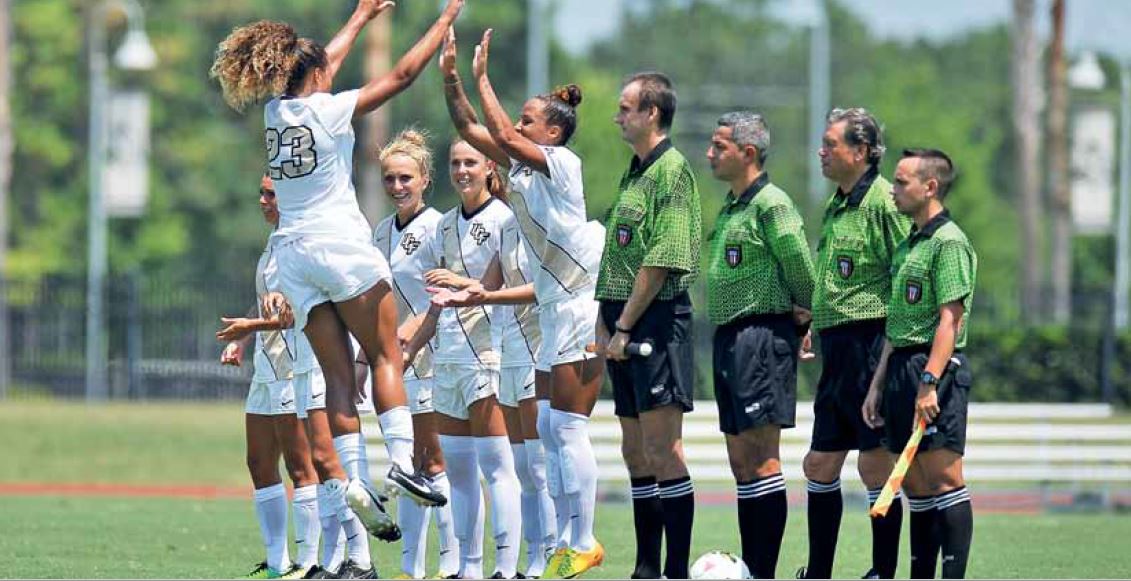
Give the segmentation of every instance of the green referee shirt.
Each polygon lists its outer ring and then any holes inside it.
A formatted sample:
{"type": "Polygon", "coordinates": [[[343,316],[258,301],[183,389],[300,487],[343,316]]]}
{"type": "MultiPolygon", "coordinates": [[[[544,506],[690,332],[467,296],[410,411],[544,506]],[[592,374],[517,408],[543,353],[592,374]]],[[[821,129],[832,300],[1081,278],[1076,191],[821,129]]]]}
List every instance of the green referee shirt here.
{"type": "Polygon", "coordinates": [[[693,172],[686,158],[665,138],[644,160],[634,157],[628,170],[621,179],[618,196],[606,223],[606,240],[596,287],[596,298],[600,300],[627,301],[632,291],[638,271],[643,267],[665,268],[670,271],[655,300],[669,300],[685,292],[697,277],[701,239],[701,215],[699,194],[693,172]]]}
{"type": "Polygon", "coordinates": [[[855,322],[886,318],[887,302],[891,294],[891,272],[892,256],[898,244],[905,239],[910,227],[910,220],[898,213],[891,197],[891,185],[874,167],[869,169],[850,192],[837,191],[826,204],[816,267],[816,287],[812,302],[813,326],[818,330],[855,322]]]}
{"type": "Polygon", "coordinates": [[[977,267],[977,255],[965,234],[950,218],[948,212],[944,211],[930,220],[922,229],[913,228],[911,234],[897,249],[893,264],[894,276],[887,320],[886,335],[894,348],[931,344],[940,320],[940,307],[945,304],[961,300],[964,310],[955,345],[956,350],[964,348],[966,341],[968,321],[974,293],[977,267]]]}
{"type": "Polygon", "coordinates": [[[749,315],[791,313],[793,304],[809,309],[814,285],[814,270],[803,228],[803,221],[792,200],[783,190],[770,183],[769,174],[764,172],[738,198],[731,191],[717,220],[711,238],[707,277],[709,317],[714,324],[724,324],[749,315]]]}

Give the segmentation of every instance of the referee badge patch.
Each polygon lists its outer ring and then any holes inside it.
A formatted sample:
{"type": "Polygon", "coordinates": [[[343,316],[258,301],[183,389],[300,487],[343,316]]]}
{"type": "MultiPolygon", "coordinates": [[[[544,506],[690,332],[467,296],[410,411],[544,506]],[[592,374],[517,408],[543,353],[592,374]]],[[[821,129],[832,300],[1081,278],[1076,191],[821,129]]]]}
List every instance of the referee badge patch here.
{"type": "Polygon", "coordinates": [[[728,265],[732,268],[736,268],[742,263],[742,249],[741,245],[727,245],[725,251],[725,258],[728,265]]]}
{"type": "Polygon", "coordinates": [[[616,240],[618,245],[622,247],[628,246],[632,240],[632,230],[630,226],[623,224],[618,224],[616,232],[616,240]]]}
{"type": "Polygon", "coordinates": [[[921,301],[923,293],[922,292],[922,282],[912,279],[907,281],[905,294],[907,303],[910,304],[915,304],[921,301]]]}
{"type": "Polygon", "coordinates": [[[837,266],[840,276],[845,279],[850,278],[854,271],[854,261],[850,256],[844,255],[837,256],[837,266]]]}

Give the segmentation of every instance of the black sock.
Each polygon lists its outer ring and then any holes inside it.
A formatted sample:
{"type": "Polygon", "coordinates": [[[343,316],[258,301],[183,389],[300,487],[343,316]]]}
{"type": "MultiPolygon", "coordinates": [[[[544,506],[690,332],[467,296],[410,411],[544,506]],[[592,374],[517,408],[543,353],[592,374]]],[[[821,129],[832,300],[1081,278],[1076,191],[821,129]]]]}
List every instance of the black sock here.
{"type": "Polygon", "coordinates": [[[631,578],[654,579],[661,575],[660,563],[664,521],[664,511],[659,495],[659,489],[655,477],[631,478],[631,491],[633,502],[635,533],[636,537],[636,562],[631,578]]]}
{"type": "Polygon", "coordinates": [[[969,492],[965,486],[946,493],[938,495],[935,498],[942,553],[942,577],[955,579],[964,578],[972,539],[973,525],[973,518],[969,492]]]}
{"type": "Polygon", "coordinates": [[[910,511],[910,535],[911,561],[910,578],[915,579],[933,579],[935,575],[939,545],[936,523],[938,512],[935,506],[935,497],[916,497],[908,496],[908,503],[910,511]]]}
{"type": "Polygon", "coordinates": [[[785,482],[783,474],[780,473],[748,482],[737,483],[739,521],[743,558],[754,577],[762,579],[774,578],[787,518],[787,499],[785,482]]]}
{"type": "Polygon", "coordinates": [[[681,478],[659,482],[659,490],[663,511],[664,534],[667,540],[667,550],[663,574],[669,579],[685,579],[689,577],[689,561],[691,537],[694,515],[694,489],[689,475],[681,478]]]}
{"type": "Polygon", "coordinates": [[[815,579],[827,579],[831,577],[838,537],[843,511],[843,498],[839,478],[830,483],[823,483],[810,480],[807,484],[808,496],[808,505],[807,510],[809,551],[806,578],[815,579]]]}
{"type": "MultiPolygon", "coordinates": [[[[881,579],[894,579],[898,563],[899,543],[902,524],[903,509],[901,495],[897,494],[886,515],[882,517],[871,517],[872,541],[872,564],[873,570],[881,579]]],[[[869,507],[873,505],[882,491],[882,487],[868,491],[869,507]]]]}

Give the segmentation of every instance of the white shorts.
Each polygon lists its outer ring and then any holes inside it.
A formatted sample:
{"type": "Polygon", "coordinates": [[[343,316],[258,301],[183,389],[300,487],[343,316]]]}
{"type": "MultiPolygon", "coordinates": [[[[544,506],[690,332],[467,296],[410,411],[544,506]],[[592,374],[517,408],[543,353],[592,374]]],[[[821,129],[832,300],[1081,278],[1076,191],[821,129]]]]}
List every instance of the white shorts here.
{"type": "Polygon", "coordinates": [[[299,418],[306,419],[308,410],[325,409],[326,405],[326,384],[320,367],[316,367],[306,372],[294,374],[294,398],[297,402],[297,414],[299,418]]]}
{"type": "Polygon", "coordinates": [[[589,292],[561,301],[540,305],[539,319],[542,341],[535,367],[538,371],[550,371],[553,366],[596,358],[596,354],[585,349],[596,342],[596,323],[598,316],[598,304],[594,299],[593,291],[589,292]]]}
{"type": "Polygon", "coordinates": [[[453,418],[464,420],[469,418],[468,409],[474,402],[498,394],[499,380],[499,369],[494,367],[486,367],[474,364],[449,364],[435,363],[434,368],[433,402],[435,411],[453,418]]]}
{"type": "Polygon", "coordinates": [[[513,408],[518,407],[520,401],[526,400],[535,397],[535,370],[533,364],[519,367],[506,367],[501,369],[500,374],[499,400],[500,404],[513,408]]]}
{"type": "Polygon", "coordinates": [[[253,381],[250,385],[245,406],[245,414],[269,416],[296,414],[295,392],[291,380],[269,381],[271,382],[253,381]]]}
{"type": "Polygon", "coordinates": [[[281,289],[293,309],[296,330],[304,330],[311,308],[326,302],[343,302],[354,298],[373,287],[382,280],[391,282],[391,275],[388,263],[378,249],[365,240],[316,236],[306,236],[282,242],[277,251],[277,260],[281,289]]]}
{"type": "Polygon", "coordinates": [[[425,379],[408,379],[404,380],[404,386],[409,402],[410,411],[412,415],[430,413],[434,412],[433,399],[433,378],[425,379]]]}

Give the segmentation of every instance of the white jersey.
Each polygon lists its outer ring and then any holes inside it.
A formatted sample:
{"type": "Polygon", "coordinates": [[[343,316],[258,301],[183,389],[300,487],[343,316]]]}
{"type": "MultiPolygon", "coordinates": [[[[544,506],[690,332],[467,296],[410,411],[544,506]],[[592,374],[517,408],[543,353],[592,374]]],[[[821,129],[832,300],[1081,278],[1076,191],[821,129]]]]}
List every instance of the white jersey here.
{"type": "MultiPolygon", "coordinates": [[[[480,280],[499,251],[504,223],[513,218],[513,212],[504,204],[493,197],[471,215],[465,215],[460,205],[443,215],[433,242],[438,262],[432,267],[443,267],[462,277],[480,280]]],[[[438,322],[435,363],[477,364],[498,367],[500,358],[491,330],[493,308],[485,306],[444,309],[438,322]]]]}
{"type": "MultiPolygon", "coordinates": [[[[427,311],[430,305],[430,295],[426,290],[423,273],[439,263],[439,256],[435,255],[436,246],[427,242],[435,238],[436,232],[443,215],[435,209],[426,207],[404,225],[399,225],[396,214],[387,217],[376,226],[373,233],[373,243],[389,262],[392,274],[393,288],[398,310],[398,326],[411,318],[427,311]]],[[[436,342],[431,341],[421,350],[414,361],[404,372],[404,380],[425,379],[433,376],[432,361],[436,342]]]]}
{"type": "Polygon", "coordinates": [[[529,242],[540,268],[535,276],[535,290],[539,303],[543,304],[566,299],[595,285],[597,269],[591,268],[590,264],[599,263],[600,253],[594,260],[584,238],[587,215],[583,189],[581,160],[570,150],[564,147],[541,146],[549,171],[549,177],[513,159],[509,178],[512,192],[509,198],[523,233],[529,242]]]}
{"type": "MultiPolygon", "coordinates": [[[[272,382],[292,379],[296,354],[295,334],[293,329],[261,331],[255,333],[255,348],[253,360],[254,371],[253,382],[272,382]]],[[[257,263],[255,280],[257,297],[256,306],[258,315],[263,318],[261,300],[269,291],[278,290],[277,264],[274,255],[274,245],[271,238],[268,242],[257,263]]]]}
{"type": "Polygon", "coordinates": [[[302,98],[275,98],[266,105],[264,114],[268,172],[275,183],[280,219],[279,227],[274,236],[285,239],[304,236],[348,237],[368,241],[371,232],[367,221],[360,210],[352,182],[352,164],[355,139],[351,123],[359,92],[355,90],[336,94],[318,93],[302,98]]]}
{"type": "MultiPolygon", "coordinates": [[[[501,367],[517,367],[533,365],[541,342],[541,335],[538,318],[538,307],[534,304],[495,306],[495,316],[501,323],[501,367]]],[[[517,219],[512,218],[504,225],[500,247],[500,265],[505,286],[512,288],[523,286],[533,281],[537,266],[529,258],[528,244],[521,234],[517,219]]]]}

